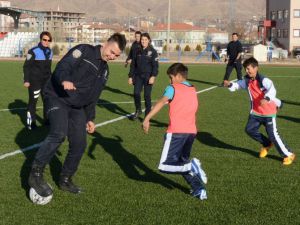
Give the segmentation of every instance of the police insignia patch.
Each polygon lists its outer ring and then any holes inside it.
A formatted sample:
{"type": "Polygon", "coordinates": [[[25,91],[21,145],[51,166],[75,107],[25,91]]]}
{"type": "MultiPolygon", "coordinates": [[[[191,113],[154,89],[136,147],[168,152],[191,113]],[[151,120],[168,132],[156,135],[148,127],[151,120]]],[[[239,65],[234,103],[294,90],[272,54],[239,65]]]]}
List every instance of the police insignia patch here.
{"type": "Polygon", "coordinates": [[[75,58],[79,58],[82,54],[82,52],[80,50],[76,49],[72,52],[73,57],[75,58]]]}
{"type": "Polygon", "coordinates": [[[29,60],[31,59],[32,55],[31,54],[27,54],[26,59],[29,60]]]}
{"type": "Polygon", "coordinates": [[[150,56],[152,55],[152,51],[148,51],[147,55],[150,56]]]}

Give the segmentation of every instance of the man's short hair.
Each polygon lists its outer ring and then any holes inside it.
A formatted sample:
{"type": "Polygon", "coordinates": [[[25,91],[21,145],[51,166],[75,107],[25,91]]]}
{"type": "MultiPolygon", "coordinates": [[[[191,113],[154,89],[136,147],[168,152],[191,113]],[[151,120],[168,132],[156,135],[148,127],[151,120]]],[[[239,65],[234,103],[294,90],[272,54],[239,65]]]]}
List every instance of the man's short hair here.
{"type": "Polygon", "coordinates": [[[125,36],[125,35],[118,33],[113,33],[115,34],[111,35],[107,41],[108,42],[116,42],[118,45],[121,51],[123,51],[125,49],[126,43],[127,42],[125,36]]]}
{"type": "Polygon", "coordinates": [[[188,74],[188,68],[182,63],[175,63],[173,64],[168,68],[167,73],[169,76],[171,75],[175,76],[176,74],[180,74],[185,78],[187,78],[188,74]]]}
{"type": "Polygon", "coordinates": [[[246,59],[243,64],[244,69],[245,68],[249,66],[250,65],[253,67],[258,67],[258,65],[259,65],[257,60],[253,57],[249,57],[251,58],[246,59]]]}
{"type": "Polygon", "coordinates": [[[43,31],[40,35],[40,40],[42,40],[43,36],[48,36],[49,37],[49,41],[52,42],[52,37],[51,33],[47,31],[43,31]]]}
{"type": "Polygon", "coordinates": [[[137,31],[136,30],[135,35],[137,34],[141,35],[143,33],[141,31],[137,31]]]}
{"type": "Polygon", "coordinates": [[[238,33],[234,32],[233,34],[232,32],[232,37],[234,35],[239,36],[238,33]]]}

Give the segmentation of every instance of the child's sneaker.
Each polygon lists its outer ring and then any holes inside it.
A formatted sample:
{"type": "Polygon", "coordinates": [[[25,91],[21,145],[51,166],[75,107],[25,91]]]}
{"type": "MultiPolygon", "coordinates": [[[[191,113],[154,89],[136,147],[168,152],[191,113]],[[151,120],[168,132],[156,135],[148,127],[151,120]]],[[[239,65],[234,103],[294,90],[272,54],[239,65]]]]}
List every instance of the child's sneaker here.
{"type": "Polygon", "coordinates": [[[205,189],[203,188],[199,188],[198,190],[194,191],[191,193],[193,197],[199,198],[201,200],[206,200],[207,198],[207,193],[205,189]]]}
{"type": "Polygon", "coordinates": [[[297,156],[293,153],[289,156],[284,158],[283,161],[283,165],[288,165],[292,164],[296,157],[297,156]]]}
{"type": "Polygon", "coordinates": [[[205,185],[207,182],[207,178],[206,174],[202,168],[201,169],[201,164],[199,160],[195,158],[194,157],[191,161],[191,171],[200,178],[200,179],[205,185]]]}
{"type": "Polygon", "coordinates": [[[273,146],[272,142],[270,145],[266,147],[262,147],[259,154],[259,158],[265,158],[267,156],[269,149],[273,146]]]}

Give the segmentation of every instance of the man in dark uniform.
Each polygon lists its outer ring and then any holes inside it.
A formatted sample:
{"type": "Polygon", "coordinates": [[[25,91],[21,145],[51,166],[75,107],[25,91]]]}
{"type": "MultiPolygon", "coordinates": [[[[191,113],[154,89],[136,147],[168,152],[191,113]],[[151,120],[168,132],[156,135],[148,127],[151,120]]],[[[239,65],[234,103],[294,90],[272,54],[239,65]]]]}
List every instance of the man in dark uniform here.
{"type": "Polygon", "coordinates": [[[59,182],[59,188],[66,191],[77,194],[81,192],[81,188],[75,185],[71,179],[77,169],[86,145],[86,132],[93,133],[95,129],[95,125],[93,121],[95,117],[95,107],[102,90],[104,89],[109,74],[107,61],[114,60],[119,56],[126,46],[126,40],[123,34],[116,33],[111,36],[103,46],[93,46],[85,44],[78,45],[71,49],[61,60],[58,64],[51,78],[47,83],[45,89],[45,102],[47,113],[50,123],[50,131],[37,153],[34,160],[29,178],[29,185],[40,195],[44,197],[52,194],[52,188],[43,180],[43,171],[45,167],[50,161],[63,141],[67,136],[69,143],[69,149],[64,163],[62,169],[59,182]]]}
{"type": "Polygon", "coordinates": [[[141,92],[144,86],[145,113],[145,117],[151,110],[152,105],[151,100],[151,94],[153,85],[158,74],[158,55],[156,50],[152,47],[151,43],[151,39],[148,33],[143,33],[141,36],[141,48],[138,48],[133,56],[130,68],[128,83],[134,85],[134,99],[136,110],[135,114],[132,117],[135,121],[142,112],[141,107],[141,92]]]}
{"type": "MultiPolygon", "coordinates": [[[[28,51],[25,62],[23,67],[24,77],[24,87],[28,88],[29,98],[28,106],[27,111],[27,128],[30,130],[36,128],[36,106],[38,99],[39,95],[42,94],[42,99],[44,102],[43,89],[47,81],[51,75],[51,66],[53,53],[49,47],[52,40],[52,37],[50,33],[45,31],[40,34],[40,43],[28,51]]],[[[44,115],[45,123],[47,120],[44,109],[44,115]]]]}
{"type": "Polygon", "coordinates": [[[135,40],[132,44],[127,58],[125,62],[125,67],[126,67],[131,63],[134,53],[137,49],[141,47],[140,41],[141,39],[141,34],[143,34],[139,31],[136,31],[135,34],[135,40]]]}
{"type": "Polygon", "coordinates": [[[228,62],[226,68],[226,72],[223,81],[220,85],[220,86],[224,86],[224,82],[227,82],[234,67],[237,73],[237,78],[238,80],[242,80],[242,68],[241,59],[243,48],[242,50],[242,45],[238,39],[238,35],[237,33],[233,33],[232,36],[232,41],[228,44],[227,49],[227,56],[225,60],[228,62]]]}

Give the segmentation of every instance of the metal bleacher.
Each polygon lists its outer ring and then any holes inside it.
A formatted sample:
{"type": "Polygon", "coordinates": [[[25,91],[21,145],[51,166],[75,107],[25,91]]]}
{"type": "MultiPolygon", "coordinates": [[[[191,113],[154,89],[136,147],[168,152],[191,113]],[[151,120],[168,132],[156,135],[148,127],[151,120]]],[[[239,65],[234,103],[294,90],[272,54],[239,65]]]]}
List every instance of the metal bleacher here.
{"type": "Polygon", "coordinates": [[[0,57],[11,57],[22,56],[23,54],[23,49],[29,45],[34,42],[36,44],[39,39],[39,33],[35,32],[8,32],[6,36],[2,39],[0,39],[0,57]]]}

